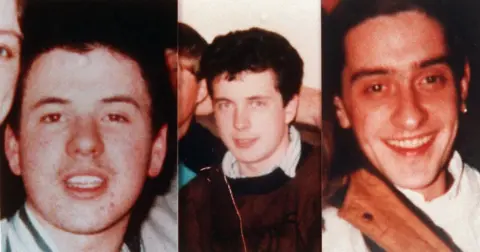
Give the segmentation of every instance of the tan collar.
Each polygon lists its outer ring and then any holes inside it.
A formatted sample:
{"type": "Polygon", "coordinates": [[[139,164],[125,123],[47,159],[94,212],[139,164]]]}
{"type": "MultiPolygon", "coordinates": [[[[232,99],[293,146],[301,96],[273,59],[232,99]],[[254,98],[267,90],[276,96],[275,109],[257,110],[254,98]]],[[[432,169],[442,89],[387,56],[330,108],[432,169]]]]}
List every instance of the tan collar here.
{"type": "Polygon", "coordinates": [[[351,175],[349,187],[342,206],[338,215],[354,226],[387,251],[420,251],[424,252],[433,251],[437,252],[450,251],[452,250],[414,214],[382,180],[362,168],[351,175]]]}

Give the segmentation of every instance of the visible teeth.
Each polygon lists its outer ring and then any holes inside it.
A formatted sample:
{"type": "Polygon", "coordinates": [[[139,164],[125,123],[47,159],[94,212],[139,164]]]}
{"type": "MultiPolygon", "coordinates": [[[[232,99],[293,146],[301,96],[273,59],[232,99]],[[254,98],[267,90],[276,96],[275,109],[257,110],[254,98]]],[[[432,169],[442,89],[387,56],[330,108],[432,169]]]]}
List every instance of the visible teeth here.
{"type": "Polygon", "coordinates": [[[72,187],[87,188],[93,188],[98,186],[104,181],[102,178],[95,176],[90,176],[84,175],[86,176],[75,176],[67,180],[67,182],[68,186],[72,187]]]}
{"type": "Polygon", "coordinates": [[[432,137],[433,136],[424,136],[426,137],[412,139],[404,140],[391,140],[387,141],[388,143],[389,144],[397,147],[404,148],[416,148],[423,145],[429,141],[432,137]]]}

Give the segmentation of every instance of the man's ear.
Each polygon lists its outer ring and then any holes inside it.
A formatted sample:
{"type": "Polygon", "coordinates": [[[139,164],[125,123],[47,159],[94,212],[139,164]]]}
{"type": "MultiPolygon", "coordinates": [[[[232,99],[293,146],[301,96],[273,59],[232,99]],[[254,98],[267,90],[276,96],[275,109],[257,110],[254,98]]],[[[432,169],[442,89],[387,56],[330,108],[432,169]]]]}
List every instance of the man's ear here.
{"type": "Polygon", "coordinates": [[[159,131],[157,135],[154,140],[152,148],[151,159],[150,166],[148,170],[148,176],[152,178],[153,178],[159,175],[162,169],[166,155],[167,151],[167,137],[168,127],[166,123],[159,131]]]}
{"type": "Polygon", "coordinates": [[[4,136],[4,144],[5,152],[9,165],[10,169],[15,175],[19,176],[21,175],[20,156],[19,145],[19,141],[13,131],[9,124],[5,129],[4,136]]]}
{"type": "Polygon", "coordinates": [[[462,102],[465,102],[468,96],[468,93],[471,75],[470,69],[470,65],[468,61],[467,60],[464,66],[464,75],[462,79],[460,81],[460,97],[462,102]]]}
{"type": "Polygon", "coordinates": [[[207,98],[208,94],[206,83],[206,79],[203,79],[198,83],[199,87],[198,89],[196,103],[199,104],[203,102],[207,98]]]}
{"type": "Polygon", "coordinates": [[[334,102],[337,118],[341,127],[345,129],[350,128],[351,126],[350,118],[349,117],[344,104],[341,98],[337,96],[334,97],[334,102]]]}
{"type": "Polygon", "coordinates": [[[297,94],[292,97],[292,98],[286,105],[284,109],[285,115],[285,123],[288,124],[289,124],[294,120],[297,113],[298,106],[299,102],[299,97],[297,94]]]}

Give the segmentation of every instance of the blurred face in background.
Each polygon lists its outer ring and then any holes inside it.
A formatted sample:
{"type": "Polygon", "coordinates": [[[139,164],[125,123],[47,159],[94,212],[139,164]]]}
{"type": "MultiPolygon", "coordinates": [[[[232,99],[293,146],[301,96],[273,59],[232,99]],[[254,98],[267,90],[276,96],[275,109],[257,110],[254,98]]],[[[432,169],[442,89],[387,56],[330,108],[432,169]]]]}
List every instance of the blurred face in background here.
{"type": "Polygon", "coordinates": [[[181,138],[186,132],[193,116],[194,116],[197,104],[207,96],[205,88],[202,88],[195,75],[195,64],[198,64],[198,59],[180,55],[174,50],[168,49],[165,53],[170,74],[170,81],[173,89],[177,96],[177,109],[178,113],[177,117],[178,137],[181,138]]]}
{"type": "Polygon", "coordinates": [[[469,66],[465,65],[465,76],[460,82],[459,91],[452,70],[447,62],[448,52],[442,27],[437,21],[420,12],[408,11],[392,15],[375,17],[360,24],[349,31],[345,39],[345,67],[343,72],[342,97],[336,100],[340,122],[344,128],[352,128],[361,148],[372,164],[391,180],[397,186],[422,192],[426,197],[445,181],[445,166],[450,158],[458,127],[459,101],[466,100],[469,80],[469,66]]]}

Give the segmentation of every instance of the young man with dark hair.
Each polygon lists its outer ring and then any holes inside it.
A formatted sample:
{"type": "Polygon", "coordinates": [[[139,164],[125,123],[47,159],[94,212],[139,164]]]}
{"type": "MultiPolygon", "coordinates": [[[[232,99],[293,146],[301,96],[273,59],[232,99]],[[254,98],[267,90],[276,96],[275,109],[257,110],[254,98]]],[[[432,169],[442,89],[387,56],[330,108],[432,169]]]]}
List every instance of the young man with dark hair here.
{"type": "Polygon", "coordinates": [[[334,207],[324,210],[325,228],[322,239],[323,251],[479,251],[480,223],[480,174],[462,160],[454,145],[459,127],[459,118],[462,113],[467,113],[466,101],[470,83],[470,68],[462,38],[448,12],[448,6],[441,1],[417,0],[346,0],[340,2],[329,18],[324,35],[327,40],[322,51],[325,55],[323,74],[328,76],[324,89],[326,101],[335,103],[338,123],[344,130],[341,134],[351,134],[350,145],[346,146],[338,141],[332,171],[345,175],[348,181],[343,190],[339,190],[332,200],[334,207]]]}
{"type": "Polygon", "coordinates": [[[127,234],[133,214],[148,177],[156,177],[162,169],[167,150],[167,125],[176,117],[175,99],[168,83],[168,74],[161,46],[165,34],[158,30],[162,21],[156,19],[155,5],[125,3],[103,3],[83,1],[66,3],[58,2],[38,3],[27,6],[23,27],[25,38],[22,48],[22,62],[19,84],[5,134],[5,149],[11,171],[22,178],[26,192],[26,202],[13,217],[2,221],[2,251],[142,251],[142,242],[127,234]]]}
{"type": "Polygon", "coordinates": [[[298,53],[285,38],[276,33],[257,28],[233,32],[216,38],[203,54],[200,66],[200,78],[205,79],[208,91],[212,100],[216,124],[221,139],[228,149],[221,162],[201,171],[196,178],[180,191],[181,208],[179,216],[180,230],[180,251],[304,251],[307,243],[308,233],[320,208],[319,165],[319,158],[310,146],[301,142],[299,133],[291,124],[297,112],[298,96],[303,76],[303,62],[298,53]]]}
{"type": "MultiPolygon", "coordinates": [[[[213,112],[211,108],[205,81],[199,74],[200,60],[203,52],[208,45],[206,41],[200,34],[187,24],[179,23],[178,28],[178,44],[176,48],[168,48],[166,54],[171,73],[171,77],[173,86],[178,93],[178,123],[179,155],[179,174],[180,188],[188,183],[200,169],[220,162],[227,150],[223,143],[217,136],[216,128],[209,125],[204,125],[209,123],[207,114],[213,112]],[[199,121],[195,117],[202,117],[199,121]]],[[[299,107],[300,116],[297,115],[297,122],[316,127],[320,126],[314,123],[320,120],[320,108],[313,105],[320,101],[320,94],[310,88],[302,87],[299,98],[299,103],[304,105],[299,107]]]]}

